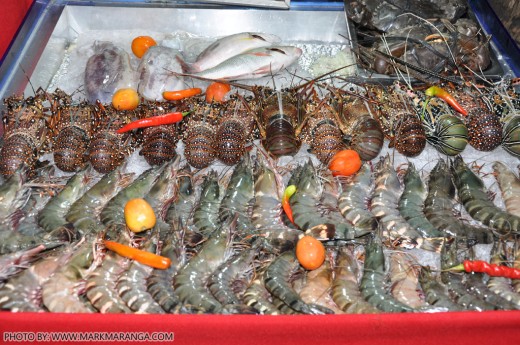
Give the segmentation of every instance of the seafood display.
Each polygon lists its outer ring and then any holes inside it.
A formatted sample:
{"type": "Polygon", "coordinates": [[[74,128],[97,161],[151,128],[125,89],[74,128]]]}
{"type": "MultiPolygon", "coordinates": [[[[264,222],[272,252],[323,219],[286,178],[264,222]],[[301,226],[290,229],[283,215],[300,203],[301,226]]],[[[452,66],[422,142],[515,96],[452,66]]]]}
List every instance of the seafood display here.
{"type": "Polygon", "coordinates": [[[466,2],[457,0],[441,4],[428,0],[417,1],[413,12],[408,1],[345,1],[346,10],[356,24],[368,30],[357,50],[362,61],[380,73],[398,76],[390,81],[366,77],[345,78],[332,72],[315,78],[298,74],[307,49],[270,33],[246,32],[215,38],[195,55],[177,42],[160,41],[133,56],[113,42],[95,41],[84,66],[84,89],[70,95],[61,90],[38,90],[34,97],[13,96],[5,100],[4,131],[0,158],[0,310],[19,312],[194,314],[288,314],[395,313],[504,310],[520,309],[518,261],[520,225],[520,184],[518,176],[519,97],[513,80],[470,79],[467,72],[485,70],[490,62],[488,41],[466,17],[466,2]],[[316,268],[303,262],[299,242],[304,236],[317,243],[324,253],[316,268]],[[331,158],[346,149],[358,157],[352,175],[330,168],[331,158]],[[112,97],[121,88],[132,88],[139,96],[139,103],[130,110],[115,106],[112,97]],[[204,89],[216,81],[229,87],[218,98],[208,97],[204,89]],[[149,206],[148,214],[127,206],[138,198],[149,206]],[[132,218],[152,217],[149,227],[130,226],[132,218]],[[469,272],[467,261],[484,262],[482,271],[469,272]],[[457,76],[445,76],[444,72],[457,69],[457,76]]]}
{"type": "Polygon", "coordinates": [[[380,74],[393,75],[412,70],[415,78],[422,80],[439,80],[451,73],[470,74],[485,71],[491,66],[491,51],[488,38],[472,17],[468,15],[468,4],[465,0],[443,1],[427,0],[415,1],[413,4],[407,1],[380,1],[364,0],[360,1],[349,0],[345,2],[345,11],[350,20],[357,26],[359,41],[356,48],[363,64],[370,70],[380,74]]]}

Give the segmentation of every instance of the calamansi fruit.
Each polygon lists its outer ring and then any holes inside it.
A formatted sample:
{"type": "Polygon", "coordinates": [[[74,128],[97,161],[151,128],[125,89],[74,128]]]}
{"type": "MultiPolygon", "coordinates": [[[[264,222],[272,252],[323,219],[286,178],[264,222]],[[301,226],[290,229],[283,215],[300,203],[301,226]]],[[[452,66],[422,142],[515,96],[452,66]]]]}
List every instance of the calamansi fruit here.
{"type": "Polygon", "coordinates": [[[225,96],[231,89],[230,85],[226,83],[216,82],[214,82],[208,86],[206,90],[206,102],[210,103],[214,101],[217,102],[223,102],[225,96]]]}
{"type": "Polygon", "coordinates": [[[154,46],[158,44],[156,42],[152,37],[148,36],[139,36],[135,38],[134,38],[131,45],[132,52],[139,58],[141,58],[151,46],[154,46]]]}
{"type": "Polygon", "coordinates": [[[338,152],[334,155],[329,163],[329,168],[334,176],[349,176],[354,174],[359,171],[362,165],[361,159],[358,153],[354,150],[346,149],[338,152]]]}
{"type": "Polygon", "coordinates": [[[318,268],[322,265],[325,260],[325,248],[322,243],[313,237],[309,236],[303,236],[298,242],[296,246],[296,256],[299,262],[305,269],[309,270],[313,270],[318,268]]]}
{"type": "Polygon", "coordinates": [[[132,110],[136,109],[139,104],[139,96],[136,90],[131,88],[123,88],[125,89],[120,89],[115,92],[112,98],[112,103],[115,109],[120,110],[132,110]]]}
{"type": "Polygon", "coordinates": [[[156,217],[152,207],[147,201],[141,198],[136,198],[128,201],[125,206],[124,213],[126,224],[129,229],[134,232],[141,232],[150,229],[154,227],[156,223],[156,217]]]}

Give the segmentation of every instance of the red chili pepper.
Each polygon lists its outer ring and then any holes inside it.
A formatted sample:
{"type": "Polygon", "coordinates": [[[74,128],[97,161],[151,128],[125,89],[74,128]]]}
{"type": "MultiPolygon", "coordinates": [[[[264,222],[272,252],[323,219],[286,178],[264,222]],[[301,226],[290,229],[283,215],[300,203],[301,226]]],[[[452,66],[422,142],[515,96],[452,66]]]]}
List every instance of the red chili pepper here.
{"type": "Polygon", "coordinates": [[[119,134],[124,133],[131,130],[139,128],[143,128],[162,125],[173,124],[181,121],[189,112],[175,112],[166,114],[142,119],[134,121],[124,126],[116,131],[119,134]]]}
{"type": "Polygon", "coordinates": [[[282,200],[282,206],[286,214],[290,221],[294,224],[292,209],[291,208],[289,202],[290,197],[296,192],[296,186],[294,185],[290,185],[285,189],[282,200]]]}
{"type": "Polygon", "coordinates": [[[199,88],[191,88],[189,89],[180,90],[174,91],[164,91],[162,95],[165,100],[171,101],[175,101],[180,100],[194,96],[202,93],[202,90],[199,88]]]}
{"type": "Polygon", "coordinates": [[[478,260],[474,261],[466,260],[461,265],[457,265],[449,270],[461,271],[463,270],[469,273],[472,272],[485,273],[490,276],[505,277],[513,279],[520,279],[520,269],[511,268],[511,267],[493,264],[483,261],[478,260]]]}
{"type": "Polygon", "coordinates": [[[161,256],[145,251],[141,250],[119,243],[105,240],[104,244],[107,249],[111,250],[124,257],[132,259],[141,263],[148,266],[160,269],[168,269],[171,265],[171,261],[169,258],[161,256]]]}
{"type": "Polygon", "coordinates": [[[468,114],[466,110],[458,103],[454,97],[445,90],[439,87],[435,86],[430,86],[425,92],[425,94],[429,97],[438,97],[442,99],[448,103],[453,109],[465,116],[469,115],[468,114]]]}

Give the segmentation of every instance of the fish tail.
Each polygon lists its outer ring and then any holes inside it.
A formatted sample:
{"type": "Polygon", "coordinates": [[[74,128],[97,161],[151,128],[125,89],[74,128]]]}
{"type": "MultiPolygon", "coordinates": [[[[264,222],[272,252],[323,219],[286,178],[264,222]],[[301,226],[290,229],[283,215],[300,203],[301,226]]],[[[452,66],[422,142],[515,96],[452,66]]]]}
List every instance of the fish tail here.
{"type": "Polygon", "coordinates": [[[175,57],[177,61],[181,66],[182,70],[182,73],[186,74],[190,74],[198,72],[197,68],[194,65],[183,60],[183,58],[178,55],[175,56],[177,57],[175,57]]]}

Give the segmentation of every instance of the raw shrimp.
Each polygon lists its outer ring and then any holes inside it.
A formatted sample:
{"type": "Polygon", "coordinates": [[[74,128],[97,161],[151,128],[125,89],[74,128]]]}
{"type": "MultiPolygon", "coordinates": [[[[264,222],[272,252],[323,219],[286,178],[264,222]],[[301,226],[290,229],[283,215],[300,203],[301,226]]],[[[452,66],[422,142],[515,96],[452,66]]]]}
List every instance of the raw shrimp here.
{"type": "Polygon", "coordinates": [[[227,222],[222,224],[219,229],[215,230],[201,248],[178,273],[175,277],[174,286],[175,292],[183,303],[194,307],[208,313],[222,311],[222,305],[219,301],[215,299],[206,286],[208,278],[222,263],[226,261],[230,253],[230,239],[231,233],[236,225],[234,219],[231,223],[227,222]]]}
{"type": "MultiPolygon", "coordinates": [[[[515,309],[520,309],[520,293],[513,291],[513,288],[511,284],[511,279],[504,277],[490,276],[487,285],[490,290],[494,293],[508,301],[509,301],[513,304],[515,309]]],[[[507,260],[506,255],[506,243],[502,241],[496,241],[491,252],[491,257],[490,264],[504,265],[507,260]]]]}
{"type": "Polygon", "coordinates": [[[165,219],[168,208],[177,193],[178,189],[177,171],[179,167],[179,162],[180,158],[178,158],[173,161],[167,163],[162,172],[158,177],[157,180],[150,190],[144,198],[150,204],[158,218],[165,219]]]}
{"type": "Polygon", "coordinates": [[[83,241],[76,249],[69,262],[65,265],[59,268],[53,276],[43,286],[42,294],[43,298],[43,303],[48,310],[52,312],[71,313],[92,313],[94,310],[83,296],[85,289],[86,282],[84,279],[88,273],[89,268],[93,265],[94,255],[91,239],[83,239],[83,241]]]}
{"type": "Polygon", "coordinates": [[[282,208],[280,194],[281,176],[279,176],[275,170],[261,163],[258,169],[254,187],[255,195],[251,220],[254,228],[263,236],[268,239],[280,239],[295,242],[301,232],[290,228],[285,225],[281,217],[282,208]]]}
{"type": "Polygon", "coordinates": [[[167,313],[171,313],[177,310],[181,303],[178,297],[174,292],[173,283],[175,277],[180,268],[186,263],[186,256],[181,242],[177,237],[178,231],[174,231],[165,241],[161,253],[161,255],[170,259],[172,264],[167,270],[158,269],[154,269],[148,278],[147,283],[147,289],[153,298],[167,313]]]}
{"type": "MultiPolygon", "coordinates": [[[[116,290],[116,284],[118,277],[129,267],[131,261],[111,251],[107,251],[103,260],[100,265],[93,270],[86,278],[86,295],[91,304],[101,313],[131,313],[131,310],[127,307],[125,303],[118,294],[116,290]]],[[[124,226],[116,225],[112,230],[116,233],[125,234],[126,230],[124,226]]],[[[124,242],[130,242],[127,237],[124,242]]]]}
{"type": "Polygon", "coordinates": [[[201,187],[202,192],[200,196],[198,205],[195,208],[193,216],[193,222],[196,229],[205,236],[208,236],[219,227],[220,223],[219,218],[219,213],[220,199],[219,201],[220,190],[218,182],[218,178],[216,172],[212,171],[207,174],[201,187]]]}
{"type": "Polygon", "coordinates": [[[20,274],[10,279],[0,290],[0,310],[9,310],[13,312],[44,312],[42,303],[41,292],[42,287],[50,278],[56,270],[67,263],[72,253],[71,247],[64,250],[59,250],[39,261],[20,274]]]}
{"type": "MultiPolygon", "coordinates": [[[[494,310],[496,307],[469,293],[469,292],[463,282],[463,275],[447,271],[443,271],[441,274],[441,279],[448,291],[451,298],[466,309],[479,311],[490,310],[494,310]]],[[[441,251],[441,269],[446,270],[457,265],[458,263],[456,252],[456,240],[452,243],[444,245],[441,251]]]]}
{"type": "Polygon", "coordinates": [[[25,187],[30,187],[31,191],[29,199],[25,205],[21,210],[18,224],[13,229],[24,235],[31,236],[41,235],[45,231],[38,224],[38,214],[55,194],[56,194],[65,186],[64,177],[53,177],[54,171],[54,166],[49,167],[40,171],[37,178],[25,183],[25,187]]]}
{"type": "Polygon", "coordinates": [[[260,240],[253,242],[251,247],[243,249],[221,265],[212,273],[208,280],[208,288],[216,299],[223,305],[233,304],[236,305],[241,304],[240,300],[240,296],[245,290],[249,283],[253,268],[253,260],[257,253],[258,248],[260,247],[260,240]]]}
{"type": "Polygon", "coordinates": [[[23,250],[27,250],[35,247],[41,244],[48,248],[53,248],[59,246],[64,243],[63,241],[50,239],[48,240],[44,238],[40,235],[24,235],[16,231],[0,231],[0,255],[12,253],[23,250]]]}
{"type": "Polygon", "coordinates": [[[128,201],[134,198],[141,198],[148,193],[164,169],[165,165],[164,164],[159,167],[152,168],[144,172],[134,181],[128,186],[120,191],[105,205],[100,214],[100,218],[104,225],[119,224],[125,224],[124,211],[125,206],[128,201]]]}
{"type": "Polygon", "coordinates": [[[428,186],[429,190],[424,205],[424,209],[425,215],[435,228],[444,232],[446,237],[452,237],[467,238],[468,245],[472,245],[478,243],[490,243],[493,239],[491,232],[486,229],[465,224],[458,218],[454,215],[455,201],[455,186],[451,178],[448,167],[445,161],[441,159],[439,161],[430,173],[430,177],[428,186]]]}
{"type": "Polygon", "coordinates": [[[498,161],[493,163],[493,168],[495,177],[498,183],[507,212],[513,215],[520,217],[520,180],[506,165],[498,161]]]}
{"type": "Polygon", "coordinates": [[[312,163],[309,160],[300,170],[296,170],[293,174],[297,174],[296,183],[297,189],[295,194],[289,200],[291,208],[293,212],[294,221],[300,229],[307,231],[318,225],[325,224],[332,228],[334,233],[320,234],[318,236],[328,238],[333,237],[343,239],[352,239],[366,234],[366,231],[358,231],[342,218],[338,211],[338,215],[343,221],[339,222],[335,221],[328,215],[323,217],[317,206],[322,194],[322,186],[319,181],[312,163]]]}
{"type": "Polygon", "coordinates": [[[310,304],[305,303],[293,288],[289,282],[291,275],[295,273],[300,267],[299,263],[293,251],[286,251],[272,261],[266,271],[264,283],[266,288],[272,295],[272,296],[281,300],[288,306],[298,312],[305,314],[330,314],[334,313],[330,309],[310,304]]]}
{"type": "Polygon", "coordinates": [[[342,190],[339,197],[339,202],[338,206],[343,217],[357,228],[364,229],[367,231],[372,231],[376,229],[377,225],[377,221],[373,214],[368,210],[369,194],[372,182],[372,176],[370,167],[366,162],[354,177],[346,181],[342,181],[341,186],[342,190]]]}
{"type": "Polygon", "coordinates": [[[10,277],[15,275],[19,272],[25,269],[28,265],[34,261],[39,259],[39,253],[40,253],[47,248],[41,244],[37,246],[27,250],[23,250],[0,256],[0,288],[2,287],[4,282],[8,280],[10,277]]]}
{"type": "Polygon", "coordinates": [[[0,219],[4,222],[11,219],[13,213],[22,208],[30,197],[30,189],[24,185],[24,174],[20,171],[18,171],[9,177],[0,187],[0,219]]]}
{"type": "Polygon", "coordinates": [[[90,166],[73,175],[59,194],[53,197],[41,211],[38,215],[38,224],[48,232],[55,230],[67,223],[65,217],[73,203],[77,201],[85,192],[88,188],[91,180],[91,170],[90,166]]]}
{"type": "Polygon", "coordinates": [[[383,248],[378,239],[377,238],[372,240],[365,246],[366,252],[363,276],[360,285],[360,290],[364,299],[375,307],[382,311],[389,312],[411,312],[415,310],[413,308],[397,300],[385,290],[385,262],[383,248]]]}
{"type": "Polygon", "coordinates": [[[491,305],[493,305],[496,310],[511,310],[518,309],[518,306],[492,291],[490,289],[483,280],[486,276],[482,273],[471,272],[466,274],[465,286],[470,293],[478,297],[491,305]]]}
{"type": "MultiPolygon", "coordinates": [[[[133,261],[128,267],[128,269],[119,276],[115,288],[121,298],[131,310],[139,314],[146,313],[163,314],[164,311],[147,290],[146,285],[147,278],[149,277],[154,269],[137,261],[133,261]]],[[[150,238],[144,244],[142,250],[154,253],[156,248],[156,239],[150,238]]]]}
{"type": "Polygon", "coordinates": [[[418,289],[418,278],[420,266],[414,263],[409,256],[402,252],[395,252],[390,254],[390,272],[389,270],[391,285],[391,293],[395,299],[415,309],[417,309],[425,306],[426,304],[421,295],[418,289]]]}
{"type": "Polygon", "coordinates": [[[271,296],[269,292],[266,288],[264,283],[265,277],[265,273],[268,266],[271,262],[272,258],[263,263],[263,265],[256,273],[256,277],[252,281],[244,293],[243,300],[245,304],[252,307],[257,310],[260,314],[267,315],[276,315],[281,314],[277,307],[273,304],[271,300],[271,296]]]}
{"type": "Polygon", "coordinates": [[[483,181],[468,168],[460,156],[456,156],[452,168],[453,173],[458,192],[459,199],[472,218],[490,227],[501,235],[507,235],[511,233],[520,233],[520,217],[506,212],[496,206],[488,198],[483,181]]]}
{"type": "Polygon", "coordinates": [[[122,165],[111,172],[107,174],[99,181],[81,196],[70,208],[65,218],[68,222],[72,223],[75,229],[85,235],[89,233],[96,233],[100,231],[104,228],[103,224],[99,221],[99,214],[108,202],[111,199],[132,182],[133,178],[133,174],[125,174],[122,172],[126,166],[122,165]]]}
{"type": "MultiPolygon", "coordinates": [[[[428,194],[418,172],[413,164],[409,162],[407,171],[404,177],[404,190],[399,200],[398,207],[399,211],[405,220],[424,237],[430,238],[443,236],[442,232],[435,228],[428,220],[424,214],[424,202],[428,194]]],[[[440,252],[440,247],[436,250],[440,252]]]]}
{"type": "Polygon", "coordinates": [[[363,299],[362,295],[359,288],[358,278],[359,274],[359,264],[349,248],[346,247],[339,250],[336,259],[335,275],[332,287],[332,297],[337,306],[346,313],[358,314],[373,313],[378,313],[379,310],[363,299]]]}
{"type": "Polygon", "coordinates": [[[444,308],[450,311],[460,311],[466,309],[460,305],[456,303],[448,296],[446,287],[436,280],[433,276],[429,267],[422,267],[419,276],[419,281],[422,289],[425,295],[425,299],[427,303],[437,308],[444,308]]]}
{"type": "Polygon", "coordinates": [[[191,217],[195,202],[195,193],[193,188],[191,174],[190,176],[189,166],[186,166],[178,172],[178,190],[177,197],[173,203],[169,207],[166,218],[166,222],[169,224],[173,224],[177,222],[185,226],[191,223],[191,217]]]}
{"type": "Polygon", "coordinates": [[[309,271],[306,273],[305,284],[299,294],[301,298],[305,303],[319,305],[332,311],[336,314],[343,314],[343,312],[335,303],[330,295],[332,282],[332,277],[333,273],[328,260],[326,260],[320,267],[315,270],[309,271]]]}
{"type": "Polygon", "coordinates": [[[375,184],[375,188],[372,199],[372,212],[379,220],[384,230],[384,234],[389,237],[394,244],[405,248],[410,248],[419,247],[426,250],[436,251],[443,242],[438,239],[430,239],[422,238],[421,234],[410,226],[399,212],[398,207],[398,199],[401,192],[401,185],[396,172],[393,167],[390,156],[388,156],[382,158],[378,165],[377,170],[375,184]]]}
{"type": "Polygon", "coordinates": [[[249,212],[249,204],[254,196],[254,182],[251,161],[249,154],[245,154],[241,162],[237,164],[232,174],[219,208],[219,219],[222,223],[227,219],[231,219],[236,214],[238,215],[237,222],[237,232],[242,236],[252,235],[251,230],[252,227],[249,212]]]}

